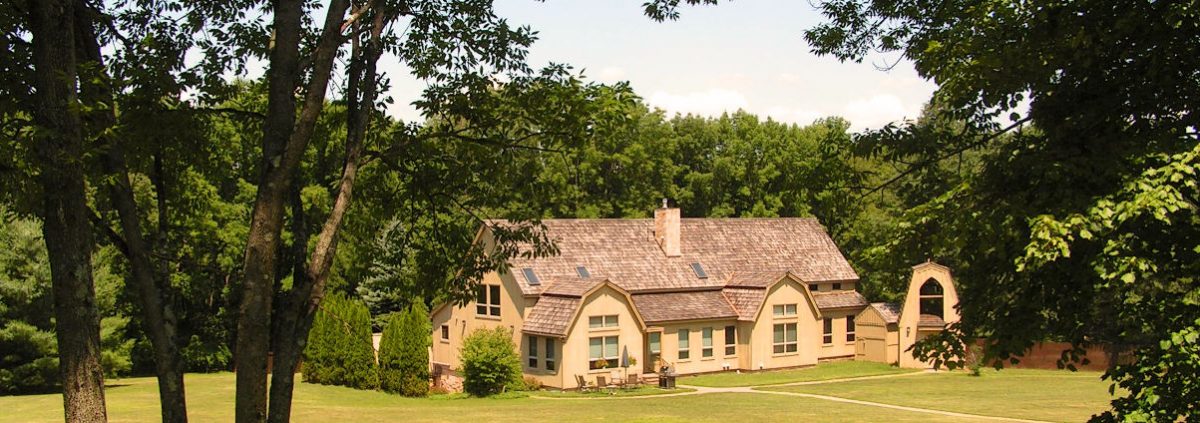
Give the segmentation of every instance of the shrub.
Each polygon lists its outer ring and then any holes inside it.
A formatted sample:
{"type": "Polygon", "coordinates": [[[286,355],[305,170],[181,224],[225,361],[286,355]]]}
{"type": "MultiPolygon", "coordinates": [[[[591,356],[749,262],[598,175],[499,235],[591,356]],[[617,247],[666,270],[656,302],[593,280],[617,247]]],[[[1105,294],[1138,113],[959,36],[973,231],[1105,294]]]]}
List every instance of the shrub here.
{"type": "Polygon", "coordinates": [[[0,390],[0,395],[49,392],[58,388],[59,384],[57,345],[54,333],[41,330],[27,323],[18,321],[10,321],[0,328],[0,390]]]}
{"type": "Polygon", "coordinates": [[[461,372],[464,379],[464,390],[472,395],[483,396],[498,393],[511,386],[522,384],[521,361],[512,340],[512,332],[503,326],[492,329],[482,329],[472,332],[464,341],[461,352],[462,365],[461,372]]]}
{"type": "Polygon", "coordinates": [[[378,385],[378,375],[372,342],[370,317],[365,305],[358,301],[347,299],[343,294],[338,293],[328,296],[323,302],[315,317],[304,354],[303,375],[303,382],[352,387],[358,389],[375,389],[378,385]]]}
{"type": "Polygon", "coordinates": [[[383,391],[409,396],[426,396],[429,391],[429,365],[428,348],[431,342],[431,328],[428,312],[424,304],[418,301],[404,313],[399,315],[395,314],[390,318],[383,333],[379,350],[380,385],[383,391]]]}

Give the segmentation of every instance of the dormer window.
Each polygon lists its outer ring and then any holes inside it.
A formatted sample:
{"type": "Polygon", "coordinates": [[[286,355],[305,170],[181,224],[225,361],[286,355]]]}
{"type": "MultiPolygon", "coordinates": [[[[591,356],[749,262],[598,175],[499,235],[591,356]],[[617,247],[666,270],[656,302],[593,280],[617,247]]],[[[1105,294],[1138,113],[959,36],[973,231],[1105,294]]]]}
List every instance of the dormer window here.
{"type": "Polygon", "coordinates": [[[529,285],[540,285],[540,281],[534,272],[532,268],[523,268],[522,270],[523,274],[527,281],[529,285]]]}
{"type": "Polygon", "coordinates": [[[702,279],[707,279],[708,277],[707,273],[699,262],[695,262],[690,265],[697,278],[702,279]]]}
{"type": "Polygon", "coordinates": [[[590,273],[586,267],[582,266],[577,266],[576,270],[577,270],[579,277],[585,279],[590,278],[590,273]]]}

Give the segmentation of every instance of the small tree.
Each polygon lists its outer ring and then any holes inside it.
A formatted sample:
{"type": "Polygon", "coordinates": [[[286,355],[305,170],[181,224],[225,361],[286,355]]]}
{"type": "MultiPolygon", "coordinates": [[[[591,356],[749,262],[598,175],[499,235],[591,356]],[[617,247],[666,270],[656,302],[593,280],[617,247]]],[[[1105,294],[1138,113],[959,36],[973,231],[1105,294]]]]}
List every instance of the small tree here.
{"type": "Polygon", "coordinates": [[[304,382],[346,386],[358,389],[375,389],[378,385],[378,378],[372,342],[370,318],[366,306],[359,301],[350,300],[339,292],[328,297],[322,304],[321,310],[316,315],[305,352],[303,378],[304,382]]]}
{"type": "Polygon", "coordinates": [[[431,328],[428,311],[423,302],[417,301],[403,314],[394,314],[387,324],[382,336],[379,353],[381,390],[391,393],[397,393],[407,396],[424,396],[428,393],[429,383],[429,365],[428,348],[431,342],[431,328]]]}
{"type": "Polygon", "coordinates": [[[520,359],[512,340],[512,332],[503,326],[490,329],[482,329],[472,332],[465,340],[461,351],[462,365],[461,373],[464,379],[464,390],[472,395],[483,396],[500,392],[507,386],[519,384],[522,380],[520,359]]]}

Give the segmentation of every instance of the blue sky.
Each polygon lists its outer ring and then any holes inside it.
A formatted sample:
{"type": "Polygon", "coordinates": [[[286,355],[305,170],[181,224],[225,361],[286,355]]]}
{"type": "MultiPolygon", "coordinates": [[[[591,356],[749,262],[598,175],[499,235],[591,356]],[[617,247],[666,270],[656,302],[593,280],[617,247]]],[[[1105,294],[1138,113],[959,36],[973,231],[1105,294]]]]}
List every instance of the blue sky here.
{"type": "MultiPolygon", "coordinates": [[[[898,55],[870,57],[861,64],[838,62],[835,58],[812,55],[803,39],[803,31],[817,24],[821,18],[808,1],[727,1],[717,7],[683,7],[681,20],[657,23],[642,15],[642,0],[499,0],[495,1],[497,13],[515,25],[528,25],[539,33],[539,39],[530,50],[530,63],[538,67],[550,62],[571,64],[591,79],[606,82],[625,80],[652,106],[672,112],[716,115],[741,108],[780,121],[806,124],[819,117],[837,115],[849,119],[856,130],[879,126],[898,119],[916,117],[936,85],[919,77],[908,62],[903,61],[886,72],[875,66],[897,61],[898,55]]],[[[408,103],[418,95],[424,84],[395,69],[391,74],[395,103],[389,112],[407,120],[418,118],[416,112],[408,103]]]]}

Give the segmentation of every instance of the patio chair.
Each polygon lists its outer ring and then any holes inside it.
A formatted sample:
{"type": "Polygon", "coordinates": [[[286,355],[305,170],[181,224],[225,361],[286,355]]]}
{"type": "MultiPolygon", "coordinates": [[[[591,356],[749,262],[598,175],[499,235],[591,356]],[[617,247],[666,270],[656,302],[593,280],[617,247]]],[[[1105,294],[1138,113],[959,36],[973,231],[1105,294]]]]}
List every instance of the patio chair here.
{"type": "Polygon", "coordinates": [[[611,384],[605,376],[596,376],[597,386],[598,388],[602,388],[606,389],[611,392],[617,387],[617,385],[611,384]]]}
{"type": "Polygon", "coordinates": [[[626,387],[633,388],[637,388],[642,386],[642,382],[638,374],[630,374],[625,382],[626,387]]]}
{"type": "Polygon", "coordinates": [[[582,375],[575,375],[576,382],[581,393],[582,392],[587,392],[595,389],[595,386],[590,384],[582,375]]]}
{"type": "Polygon", "coordinates": [[[626,386],[626,382],[624,378],[622,378],[619,372],[614,370],[610,372],[610,380],[612,384],[619,388],[624,389],[626,386]]]}

